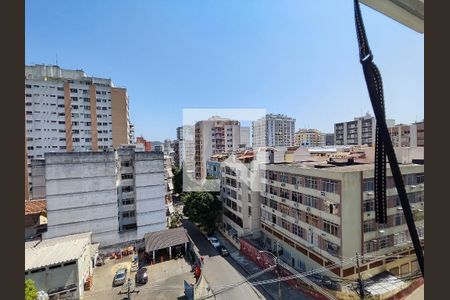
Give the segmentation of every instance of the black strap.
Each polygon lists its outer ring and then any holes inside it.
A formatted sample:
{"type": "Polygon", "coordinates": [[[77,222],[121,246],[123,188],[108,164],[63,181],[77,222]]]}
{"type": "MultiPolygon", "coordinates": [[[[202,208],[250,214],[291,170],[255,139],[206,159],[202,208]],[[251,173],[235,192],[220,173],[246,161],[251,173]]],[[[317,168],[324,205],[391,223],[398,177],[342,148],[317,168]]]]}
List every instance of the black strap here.
{"type": "Polygon", "coordinates": [[[381,75],[378,68],[373,62],[373,56],[368,43],[360,9],[359,0],[354,0],[355,18],[360,60],[362,65],[366,83],[376,120],[375,155],[375,193],[376,221],[379,223],[386,223],[387,219],[386,202],[386,155],[387,155],[394,180],[403,210],[405,218],[415,251],[422,274],[424,277],[424,258],[420,241],[409,202],[407,196],[402,176],[395,153],[386,122],[383,91],[381,75]]]}

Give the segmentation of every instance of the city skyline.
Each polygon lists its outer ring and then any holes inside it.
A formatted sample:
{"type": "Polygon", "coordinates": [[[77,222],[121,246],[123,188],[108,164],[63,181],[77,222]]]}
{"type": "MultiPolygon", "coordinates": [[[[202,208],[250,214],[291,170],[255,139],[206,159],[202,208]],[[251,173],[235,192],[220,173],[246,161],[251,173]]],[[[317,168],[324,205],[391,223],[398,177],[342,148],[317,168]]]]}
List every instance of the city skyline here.
{"type": "MultiPolygon", "coordinates": [[[[142,134],[147,140],[162,141],[167,138],[175,139],[177,127],[182,125],[182,108],[264,108],[268,113],[283,114],[297,119],[296,130],[304,127],[317,129],[323,132],[333,132],[334,123],[345,121],[372,111],[358,57],[353,15],[353,2],[336,3],[332,1],[323,1],[322,5],[287,1],[274,3],[264,2],[238,2],[216,3],[199,2],[195,7],[178,1],[170,3],[155,0],[150,3],[136,2],[131,4],[111,3],[107,6],[91,2],[89,11],[77,9],[79,3],[61,3],[54,1],[34,2],[26,1],[26,64],[58,64],[63,68],[84,70],[88,75],[109,78],[118,86],[125,86],[129,92],[131,122],[135,124],[136,137],[142,134]],[[55,13],[51,18],[42,19],[42,14],[50,9],[55,13]],[[76,9],[77,14],[66,15],[76,9]]],[[[385,91],[387,117],[406,124],[423,119],[423,36],[375,11],[362,5],[366,27],[377,64],[381,70],[385,91]]]]}

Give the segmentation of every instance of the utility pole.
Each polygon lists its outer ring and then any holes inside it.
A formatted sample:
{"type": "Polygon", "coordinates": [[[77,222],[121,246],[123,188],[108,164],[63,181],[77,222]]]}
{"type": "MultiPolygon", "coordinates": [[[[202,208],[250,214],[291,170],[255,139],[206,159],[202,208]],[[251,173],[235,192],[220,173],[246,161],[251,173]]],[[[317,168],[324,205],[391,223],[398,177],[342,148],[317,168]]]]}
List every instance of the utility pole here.
{"type": "Polygon", "coordinates": [[[360,298],[363,299],[364,299],[364,292],[363,283],[361,277],[359,263],[359,257],[357,252],[356,254],[356,260],[357,266],[358,278],[359,290],[360,298]]]}
{"type": "Polygon", "coordinates": [[[131,279],[129,278],[128,277],[127,290],[128,291],[124,292],[121,291],[117,294],[121,295],[122,294],[127,294],[127,300],[131,300],[131,294],[136,293],[136,294],[139,293],[139,290],[134,290],[136,289],[131,290],[131,279]]]}

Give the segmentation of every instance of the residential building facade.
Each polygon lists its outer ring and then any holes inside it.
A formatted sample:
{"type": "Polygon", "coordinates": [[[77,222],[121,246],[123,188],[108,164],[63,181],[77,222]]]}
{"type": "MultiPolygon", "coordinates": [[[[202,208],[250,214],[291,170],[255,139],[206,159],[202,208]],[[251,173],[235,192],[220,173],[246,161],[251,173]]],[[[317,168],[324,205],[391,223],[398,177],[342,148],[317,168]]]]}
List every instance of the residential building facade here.
{"type": "Polygon", "coordinates": [[[295,145],[297,146],[314,147],[320,147],[325,145],[325,135],[318,130],[316,129],[299,129],[295,134],[295,145]]]}
{"type": "Polygon", "coordinates": [[[30,189],[32,185],[30,170],[30,159],[43,158],[46,152],[97,151],[102,151],[106,149],[116,148],[122,144],[128,144],[132,135],[132,126],[129,120],[128,99],[126,88],[115,87],[110,79],[92,77],[88,76],[81,70],[68,70],[52,65],[34,65],[25,67],[25,103],[26,125],[26,148],[28,163],[27,176],[30,189]]]}
{"type": "Polygon", "coordinates": [[[231,240],[238,248],[240,237],[252,234],[257,234],[260,230],[261,223],[260,180],[260,173],[265,171],[265,164],[273,160],[273,151],[264,149],[260,150],[249,150],[231,155],[220,163],[220,198],[223,203],[223,213],[219,228],[229,240],[231,240]]]}
{"type": "Polygon", "coordinates": [[[424,147],[424,122],[420,122],[418,123],[414,123],[409,125],[401,124],[396,125],[392,127],[388,128],[391,138],[394,147],[424,147]]]}
{"type": "MultiPolygon", "coordinates": [[[[363,145],[374,146],[375,142],[376,124],[376,119],[368,113],[364,116],[355,118],[353,121],[343,122],[335,124],[335,145],[363,145]]],[[[394,126],[395,121],[391,119],[386,120],[388,127],[394,126]]]]}
{"type": "Polygon", "coordinates": [[[48,222],[47,231],[42,237],[49,238],[89,231],[92,232],[92,240],[104,247],[130,243],[137,240],[141,240],[146,232],[162,230],[166,228],[166,217],[164,171],[164,162],[162,153],[134,151],[134,144],[118,148],[116,151],[97,152],[45,153],[45,182],[48,222]]]}
{"type": "Polygon", "coordinates": [[[206,163],[212,155],[217,153],[228,152],[230,153],[239,149],[240,137],[240,121],[217,117],[212,117],[207,120],[200,121],[195,124],[195,179],[206,179],[206,163]]]}
{"type": "Polygon", "coordinates": [[[250,127],[241,126],[240,129],[240,148],[246,149],[251,147],[250,138],[250,127]]]}
{"type": "MultiPolygon", "coordinates": [[[[374,202],[373,164],[364,163],[351,165],[334,165],[326,162],[320,163],[310,163],[268,164],[262,176],[261,205],[261,228],[263,241],[271,249],[275,249],[277,241],[281,251],[281,257],[286,263],[300,271],[308,271],[336,263],[345,263],[325,272],[324,275],[355,279],[357,275],[355,264],[342,259],[355,257],[355,253],[365,257],[360,266],[362,277],[372,276],[383,271],[389,271],[396,275],[405,275],[418,270],[418,266],[390,169],[387,172],[388,221],[385,225],[375,223],[374,202]]],[[[416,225],[420,238],[424,239],[424,165],[406,164],[400,166],[414,215],[416,225]]]]}
{"type": "Polygon", "coordinates": [[[288,146],[294,146],[295,119],[284,115],[278,114],[267,114],[266,116],[253,122],[252,125],[252,140],[253,148],[260,147],[264,147],[271,146],[269,147],[288,146]]]}

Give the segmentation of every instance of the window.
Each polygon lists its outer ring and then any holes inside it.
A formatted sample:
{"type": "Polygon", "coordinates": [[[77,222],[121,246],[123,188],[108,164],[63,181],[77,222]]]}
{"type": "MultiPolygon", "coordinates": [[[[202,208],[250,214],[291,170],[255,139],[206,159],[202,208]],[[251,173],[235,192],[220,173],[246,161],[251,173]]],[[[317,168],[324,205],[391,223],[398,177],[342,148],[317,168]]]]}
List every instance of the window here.
{"type": "Polygon", "coordinates": [[[64,91],[64,88],[62,87],[57,87],[57,90],[60,91],[64,91]]]}
{"type": "Polygon", "coordinates": [[[251,216],[252,214],[252,210],[250,206],[248,208],[248,216],[251,216]]]}
{"type": "Polygon", "coordinates": [[[374,211],[374,201],[372,198],[371,200],[367,200],[363,201],[363,211],[366,212],[370,212],[374,211]]]}
{"type": "Polygon", "coordinates": [[[32,94],[25,94],[26,97],[32,97],[32,94]]]}
{"type": "Polygon", "coordinates": [[[401,245],[405,244],[409,242],[409,233],[407,232],[399,232],[401,233],[394,234],[394,246],[401,245]]]}
{"type": "Polygon", "coordinates": [[[363,183],[363,191],[366,192],[370,191],[374,191],[374,183],[373,179],[367,179],[369,180],[364,180],[363,183]]]}
{"type": "Polygon", "coordinates": [[[80,138],[73,138],[73,142],[80,142],[80,138]]]}
{"type": "Polygon", "coordinates": [[[122,201],[122,205],[129,205],[134,203],[134,199],[133,198],[129,198],[127,199],[123,199],[122,201]]]}
{"type": "Polygon", "coordinates": [[[75,102],[79,101],[78,100],[78,97],[71,97],[71,100],[75,102]]]}
{"type": "Polygon", "coordinates": [[[78,105],[72,105],[72,109],[78,109],[78,105]]]}
{"type": "Polygon", "coordinates": [[[381,237],[379,240],[379,248],[382,249],[387,248],[388,246],[388,237],[381,237]]]}
{"type": "Polygon", "coordinates": [[[133,179],[133,174],[122,174],[121,177],[123,179],[133,179]]]}
{"type": "Polygon", "coordinates": [[[416,184],[420,184],[424,183],[424,174],[416,174],[416,184]]]}
{"type": "Polygon", "coordinates": [[[303,228],[295,224],[292,224],[292,233],[293,233],[298,236],[303,238],[304,236],[303,228]]]}
{"type": "Polygon", "coordinates": [[[125,186],[123,187],[122,188],[122,192],[132,192],[133,191],[133,187],[131,186],[125,186]]]}
{"type": "Polygon", "coordinates": [[[337,236],[338,236],[338,225],[334,223],[324,220],[323,223],[323,231],[324,231],[332,235],[337,236]]]}
{"type": "Polygon", "coordinates": [[[313,177],[305,177],[305,181],[304,186],[308,188],[315,189],[317,189],[317,179],[313,177]]]}
{"type": "Polygon", "coordinates": [[[405,222],[404,223],[404,218],[403,213],[397,213],[394,217],[394,226],[398,226],[404,224],[405,222]]]}
{"type": "Polygon", "coordinates": [[[88,102],[86,103],[90,102],[90,98],[83,98],[83,102],[88,102]]]}
{"type": "Polygon", "coordinates": [[[319,207],[320,202],[319,201],[320,199],[316,197],[309,195],[303,195],[304,203],[307,207],[308,206],[318,209],[319,207]]]}
{"type": "Polygon", "coordinates": [[[363,229],[364,233],[369,232],[375,231],[376,230],[374,221],[372,220],[368,220],[364,221],[363,225],[363,229]]]}
{"type": "Polygon", "coordinates": [[[135,216],[135,212],[134,210],[132,211],[126,211],[122,213],[122,217],[125,218],[133,217],[135,216]]]}
{"type": "Polygon", "coordinates": [[[324,180],[323,183],[323,190],[327,192],[334,193],[336,192],[336,182],[332,180],[324,180]]]}
{"type": "Polygon", "coordinates": [[[28,84],[26,84],[25,87],[27,88],[31,88],[32,86],[28,84]]]}
{"type": "Polygon", "coordinates": [[[77,89],[71,88],[70,91],[72,93],[76,93],[79,91],[77,89]]]}

